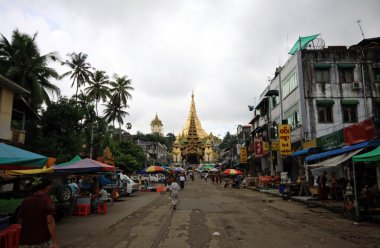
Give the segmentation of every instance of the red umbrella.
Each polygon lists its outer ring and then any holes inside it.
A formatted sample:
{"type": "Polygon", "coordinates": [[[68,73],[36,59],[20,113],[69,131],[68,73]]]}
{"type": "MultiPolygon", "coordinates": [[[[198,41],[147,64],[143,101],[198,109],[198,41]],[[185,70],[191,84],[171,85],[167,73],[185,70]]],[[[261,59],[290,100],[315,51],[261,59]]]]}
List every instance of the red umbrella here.
{"type": "Polygon", "coordinates": [[[241,171],[233,169],[228,169],[224,171],[223,170],[222,174],[227,175],[241,175],[242,173],[241,171]]]}

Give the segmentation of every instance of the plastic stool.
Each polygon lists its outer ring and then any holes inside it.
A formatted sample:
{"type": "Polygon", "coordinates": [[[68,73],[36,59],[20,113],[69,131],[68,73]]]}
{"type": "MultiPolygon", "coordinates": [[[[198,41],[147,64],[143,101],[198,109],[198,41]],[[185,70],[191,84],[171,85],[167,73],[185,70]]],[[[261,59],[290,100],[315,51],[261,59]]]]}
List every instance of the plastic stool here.
{"type": "Polygon", "coordinates": [[[106,214],[107,212],[107,207],[106,203],[101,203],[98,205],[97,212],[99,214],[106,214]]]}
{"type": "Polygon", "coordinates": [[[18,248],[19,246],[20,237],[21,231],[22,226],[19,224],[13,224],[9,226],[8,229],[12,229],[16,231],[15,235],[14,233],[13,242],[12,241],[13,245],[13,246],[10,247],[18,248]]]}
{"type": "Polygon", "coordinates": [[[8,248],[12,248],[16,247],[14,245],[16,242],[16,235],[17,231],[14,229],[9,228],[5,229],[5,230],[7,238],[8,248]]]}
{"type": "Polygon", "coordinates": [[[7,234],[5,230],[1,230],[3,231],[0,231],[0,247],[8,248],[8,241],[7,234]]]}
{"type": "Polygon", "coordinates": [[[89,216],[91,212],[91,205],[89,204],[80,204],[76,206],[78,207],[77,208],[76,215],[81,216],[89,216]]]}

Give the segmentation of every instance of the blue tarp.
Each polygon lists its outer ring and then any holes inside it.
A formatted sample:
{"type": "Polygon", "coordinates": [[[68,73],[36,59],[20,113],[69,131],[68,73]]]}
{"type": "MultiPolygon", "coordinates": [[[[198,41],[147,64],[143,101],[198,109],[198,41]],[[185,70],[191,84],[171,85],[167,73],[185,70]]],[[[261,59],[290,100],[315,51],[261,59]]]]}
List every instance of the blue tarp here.
{"type": "Polygon", "coordinates": [[[358,149],[363,148],[370,146],[380,146],[380,140],[372,140],[374,141],[369,141],[363,142],[349,146],[346,146],[342,148],[328,151],[325,152],[312,155],[306,157],[305,160],[307,162],[313,161],[315,160],[324,158],[341,154],[353,151],[358,149]]]}
{"type": "Polygon", "coordinates": [[[102,186],[107,185],[114,184],[116,183],[111,180],[107,178],[103,175],[101,175],[99,179],[99,185],[102,186]]]}
{"type": "Polygon", "coordinates": [[[303,155],[304,155],[312,151],[318,149],[314,147],[311,148],[309,148],[297,151],[291,154],[292,157],[303,155]]]}

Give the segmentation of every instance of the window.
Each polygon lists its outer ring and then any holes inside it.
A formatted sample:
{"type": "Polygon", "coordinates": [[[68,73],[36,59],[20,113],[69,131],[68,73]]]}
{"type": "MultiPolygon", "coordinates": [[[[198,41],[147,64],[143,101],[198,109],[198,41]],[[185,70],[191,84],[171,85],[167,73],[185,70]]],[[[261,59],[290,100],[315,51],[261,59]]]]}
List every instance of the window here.
{"type": "Polygon", "coordinates": [[[329,106],[317,106],[318,116],[318,122],[321,123],[331,123],[333,122],[332,109],[333,106],[331,105],[329,106]]]}
{"type": "Polygon", "coordinates": [[[288,124],[291,125],[291,129],[297,128],[300,125],[299,116],[298,104],[296,104],[287,111],[285,112],[284,116],[287,121],[288,124]]]}
{"type": "Polygon", "coordinates": [[[296,74],[297,73],[293,72],[284,80],[282,86],[282,90],[283,98],[284,98],[289,95],[292,91],[298,87],[298,84],[296,74]]]}
{"type": "Polygon", "coordinates": [[[353,68],[339,68],[339,82],[342,83],[352,83],[354,81],[353,72],[353,68]]]}
{"type": "Polygon", "coordinates": [[[271,98],[272,104],[271,102],[272,109],[276,107],[279,103],[279,96],[271,96],[271,98]]]}
{"type": "Polygon", "coordinates": [[[374,81],[380,83],[380,68],[373,68],[374,81]]]}
{"type": "Polygon", "coordinates": [[[356,123],[357,121],[357,105],[342,105],[343,123],[356,123]]]}
{"type": "Polygon", "coordinates": [[[315,71],[315,82],[318,83],[330,83],[330,69],[328,68],[316,68],[315,71]]]}

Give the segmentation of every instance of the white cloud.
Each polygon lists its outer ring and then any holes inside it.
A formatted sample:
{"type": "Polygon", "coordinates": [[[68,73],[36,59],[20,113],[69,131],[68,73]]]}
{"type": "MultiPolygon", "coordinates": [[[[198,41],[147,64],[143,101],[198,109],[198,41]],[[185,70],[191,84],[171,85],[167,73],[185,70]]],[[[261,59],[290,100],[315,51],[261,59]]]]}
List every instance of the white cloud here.
{"type": "MultiPolygon", "coordinates": [[[[379,36],[378,30],[380,2],[376,0],[370,0],[363,2],[352,0],[333,2],[327,0],[315,1],[303,1],[199,0],[175,0],[103,1],[99,0],[83,1],[67,0],[56,1],[36,0],[32,1],[22,0],[9,1],[0,0],[0,13],[1,33],[10,39],[11,31],[16,28],[25,33],[32,34],[38,31],[38,43],[42,52],[58,51],[64,59],[69,52],[87,52],[89,61],[95,67],[110,74],[128,75],[135,89],[125,122],[131,122],[135,131],[149,132],[151,121],[157,112],[164,125],[165,131],[178,133],[185,123],[189,110],[192,90],[194,90],[197,110],[204,129],[208,132],[224,135],[226,131],[236,132],[236,125],[250,122],[252,112],[248,111],[247,105],[254,105],[260,94],[267,85],[268,77],[273,77],[276,67],[286,62],[288,56],[287,52],[299,35],[303,36],[318,33],[325,39],[327,45],[353,45],[362,39],[356,20],[361,19],[366,38],[379,36]]],[[[64,95],[71,95],[76,91],[70,87],[71,82],[67,79],[57,83],[64,95]]],[[[57,65],[61,73],[67,70],[57,65]]]]}

